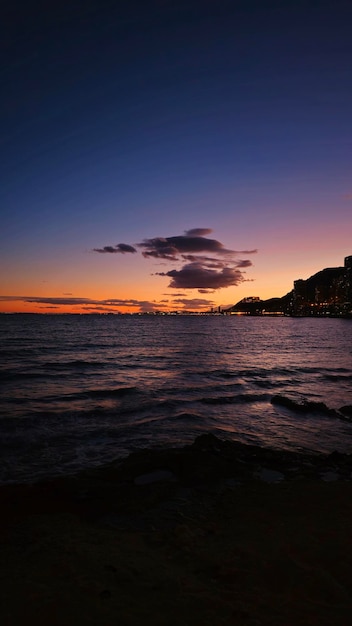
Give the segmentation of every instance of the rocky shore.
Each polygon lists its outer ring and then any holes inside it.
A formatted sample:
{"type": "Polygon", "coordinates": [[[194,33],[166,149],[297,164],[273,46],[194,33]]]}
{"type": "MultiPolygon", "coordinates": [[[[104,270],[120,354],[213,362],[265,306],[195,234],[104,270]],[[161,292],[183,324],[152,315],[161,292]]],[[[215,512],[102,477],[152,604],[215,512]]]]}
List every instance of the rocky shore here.
{"type": "Polygon", "coordinates": [[[142,450],[108,466],[36,484],[6,485],[0,488],[1,516],[1,625],[11,626],[28,624],[61,626],[100,625],[138,626],[143,624],[184,626],[259,625],[346,625],[350,623],[352,607],[352,456],[335,453],[325,456],[275,451],[221,440],[211,435],[201,435],[192,445],[177,449],[159,450],[142,450]]]}

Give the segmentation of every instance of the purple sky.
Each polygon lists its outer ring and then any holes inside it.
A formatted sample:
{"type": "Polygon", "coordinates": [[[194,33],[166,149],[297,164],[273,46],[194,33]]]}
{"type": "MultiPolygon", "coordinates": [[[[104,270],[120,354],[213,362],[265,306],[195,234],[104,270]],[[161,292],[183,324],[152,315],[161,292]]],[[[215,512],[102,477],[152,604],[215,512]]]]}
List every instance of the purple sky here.
{"type": "Polygon", "coordinates": [[[0,310],[145,310],[156,308],[203,308],[234,303],[246,295],[281,296],[291,289],[294,279],[305,278],[324,267],[342,265],[344,256],[352,254],[352,120],[352,4],[348,1],[251,1],[215,0],[115,2],[109,0],[76,2],[20,3],[15,1],[2,8],[0,31],[4,49],[0,71],[3,95],[1,101],[0,240],[0,310]]]}

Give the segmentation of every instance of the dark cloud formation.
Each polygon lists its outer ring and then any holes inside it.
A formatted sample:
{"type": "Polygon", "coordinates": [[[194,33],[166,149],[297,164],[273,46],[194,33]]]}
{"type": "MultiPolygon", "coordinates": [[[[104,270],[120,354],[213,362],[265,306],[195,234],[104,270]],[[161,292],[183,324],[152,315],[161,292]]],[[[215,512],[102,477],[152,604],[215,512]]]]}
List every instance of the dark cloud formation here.
{"type": "Polygon", "coordinates": [[[186,265],[180,270],[171,270],[165,273],[158,273],[162,276],[167,276],[171,278],[171,282],[169,283],[169,287],[181,289],[211,289],[215,290],[226,287],[235,286],[243,282],[244,278],[242,272],[236,268],[228,267],[224,267],[219,271],[205,267],[200,263],[191,263],[186,265]]]}
{"type": "Polygon", "coordinates": [[[159,237],[145,240],[137,245],[142,249],[143,256],[147,258],[150,257],[175,261],[179,260],[182,254],[207,252],[225,254],[235,254],[234,251],[226,249],[221,242],[202,236],[212,232],[212,229],[199,228],[188,230],[185,235],[181,235],[163,238],[159,237]]]}
{"type": "Polygon", "coordinates": [[[104,253],[102,254],[108,253],[112,254],[119,253],[125,254],[126,253],[135,253],[138,251],[134,247],[128,244],[120,243],[113,246],[106,246],[102,248],[94,248],[93,251],[100,253],[104,253]]]}
{"type": "Polygon", "coordinates": [[[234,286],[246,281],[242,270],[253,265],[250,259],[238,259],[236,255],[249,253],[254,254],[258,250],[242,251],[230,250],[224,247],[222,243],[216,240],[207,238],[202,235],[210,233],[210,229],[193,229],[186,232],[186,236],[147,240],[143,243],[146,250],[143,256],[153,256],[157,258],[168,256],[169,260],[186,262],[181,269],[173,269],[166,272],[159,272],[158,275],[172,278],[168,287],[178,289],[197,289],[201,293],[211,293],[218,289],[234,286]],[[211,256],[200,254],[203,252],[212,252],[211,256]]]}
{"type": "Polygon", "coordinates": [[[155,275],[171,277],[169,287],[175,289],[197,289],[203,293],[212,292],[218,289],[238,285],[245,280],[242,270],[251,266],[252,262],[248,259],[237,259],[238,255],[256,254],[257,249],[240,251],[228,249],[219,241],[208,236],[213,230],[209,228],[194,228],[185,231],[183,235],[145,239],[134,247],[126,244],[119,244],[115,246],[106,246],[101,249],[96,248],[95,251],[103,253],[130,252],[137,252],[136,247],[140,249],[145,258],[159,259],[174,263],[184,263],[180,269],[171,269],[165,272],[157,272],[155,275]]]}
{"type": "Polygon", "coordinates": [[[138,245],[142,250],[143,257],[150,258],[163,259],[172,262],[187,262],[182,268],[156,273],[161,276],[171,277],[170,288],[213,290],[231,286],[236,286],[245,280],[241,270],[251,266],[252,262],[248,259],[237,260],[237,254],[255,254],[257,250],[245,251],[238,251],[226,249],[220,241],[203,236],[212,233],[211,229],[203,228],[197,228],[186,231],[184,236],[146,239],[138,245]],[[217,256],[208,256],[201,253],[210,253],[217,256]]]}

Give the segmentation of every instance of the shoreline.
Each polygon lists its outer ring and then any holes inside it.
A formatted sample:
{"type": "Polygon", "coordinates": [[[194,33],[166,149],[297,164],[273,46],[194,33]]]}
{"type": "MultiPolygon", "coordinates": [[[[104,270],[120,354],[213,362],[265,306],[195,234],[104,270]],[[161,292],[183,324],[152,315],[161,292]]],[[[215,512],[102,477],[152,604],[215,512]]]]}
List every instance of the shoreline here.
{"type": "Polygon", "coordinates": [[[211,433],[198,436],[192,444],[167,448],[144,448],[107,464],[82,470],[73,474],[54,476],[30,482],[0,484],[0,500],[4,514],[0,519],[0,527],[7,518],[17,518],[28,513],[67,510],[85,518],[99,520],[107,511],[124,513],[124,509],[131,507],[136,510],[145,506],[144,496],[147,492],[149,500],[161,501],[174,496],[179,492],[199,490],[213,494],[251,486],[259,487],[264,484],[299,485],[306,483],[339,483],[352,484],[352,454],[336,452],[324,454],[272,449],[219,438],[211,433]]]}
{"type": "Polygon", "coordinates": [[[6,626],[43,625],[68,626],[110,626],[115,623],[124,626],[137,626],[144,624],[180,626],[293,625],[348,626],[352,608],[352,542],[350,530],[352,515],[351,455],[338,454],[310,456],[258,448],[221,440],[212,435],[201,435],[189,446],[166,450],[141,450],[118,462],[69,476],[32,484],[0,486],[1,518],[1,622],[6,626]]]}
{"type": "MultiPolygon", "coordinates": [[[[278,447],[257,443],[248,443],[238,439],[224,438],[221,434],[205,431],[190,440],[133,448],[111,460],[105,460],[100,464],[96,463],[71,470],[52,470],[48,473],[30,474],[24,478],[7,476],[0,480],[0,489],[9,487],[30,486],[51,483],[60,483],[92,473],[99,475],[111,470],[115,472],[114,480],[118,479],[117,474],[124,474],[127,467],[131,468],[133,461],[143,472],[143,466],[163,464],[177,467],[177,461],[187,460],[189,470],[196,453],[202,448],[203,452],[211,456],[213,460],[217,456],[222,457],[222,462],[213,463],[215,472],[231,472],[243,470],[243,465],[238,466],[238,462],[248,465],[247,480],[250,476],[250,466],[260,464],[270,463],[287,473],[282,480],[295,478],[293,464],[298,464],[297,471],[304,468],[304,474],[308,476],[307,467],[311,465],[311,475],[320,468],[323,473],[325,468],[332,468],[337,474],[336,479],[347,479],[348,470],[352,472],[352,452],[341,449],[326,451],[312,448],[278,447]]],[[[308,402],[298,403],[284,396],[274,395],[270,404],[281,404],[290,408],[294,407],[299,414],[307,410],[315,411],[317,406],[329,416],[336,417],[351,425],[352,413],[351,405],[342,406],[338,411],[329,408],[323,403],[308,402]]],[[[203,454],[202,462],[205,463],[206,458],[203,454]]],[[[299,471],[296,478],[299,479],[299,471]]]]}

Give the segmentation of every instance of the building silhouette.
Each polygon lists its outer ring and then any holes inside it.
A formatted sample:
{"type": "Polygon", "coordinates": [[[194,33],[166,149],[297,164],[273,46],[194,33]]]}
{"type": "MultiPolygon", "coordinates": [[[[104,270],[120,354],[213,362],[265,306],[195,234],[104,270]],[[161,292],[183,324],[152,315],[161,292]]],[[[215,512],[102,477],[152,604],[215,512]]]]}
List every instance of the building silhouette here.
{"type": "Polygon", "coordinates": [[[348,315],[352,313],[352,256],[347,256],[344,261],[344,266],[335,268],[327,268],[317,273],[306,280],[301,279],[294,281],[294,286],[292,304],[292,315],[348,315]]]}
{"type": "Polygon", "coordinates": [[[250,315],[271,315],[278,314],[294,316],[319,316],[352,317],[352,255],[344,258],[344,266],[340,267],[323,269],[307,279],[295,279],[293,290],[281,298],[272,298],[268,300],[262,300],[257,297],[249,297],[245,298],[225,311],[227,313],[240,313],[250,315]]]}

